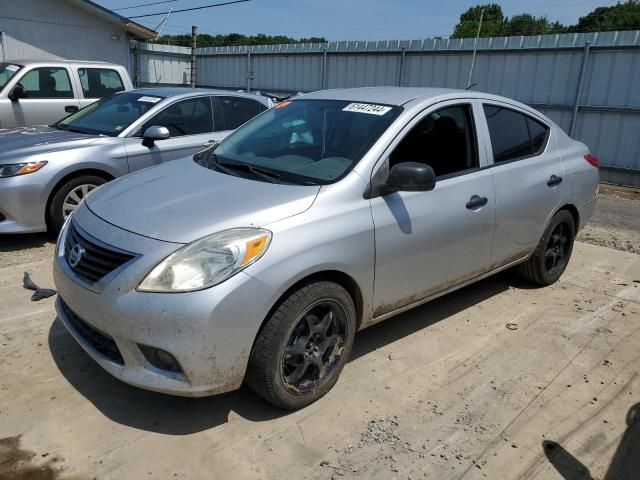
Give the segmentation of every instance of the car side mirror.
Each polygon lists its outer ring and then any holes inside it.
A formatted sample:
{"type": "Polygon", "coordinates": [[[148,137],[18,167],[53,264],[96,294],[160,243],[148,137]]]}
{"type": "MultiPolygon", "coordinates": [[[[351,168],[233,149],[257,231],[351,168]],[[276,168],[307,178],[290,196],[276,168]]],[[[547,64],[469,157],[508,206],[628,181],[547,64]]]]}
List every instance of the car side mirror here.
{"type": "Polygon", "coordinates": [[[11,90],[8,95],[8,97],[11,101],[15,102],[22,98],[27,98],[27,93],[24,87],[21,83],[17,83],[11,90]]]}
{"type": "Polygon", "coordinates": [[[434,189],[436,181],[435,173],[432,167],[423,163],[411,162],[404,162],[396,164],[392,167],[387,178],[386,185],[392,191],[429,191],[434,189]]]}
{"type": "Polygon", "coordinates": [[[155,141],[164,140],[170,138],[170,133],[167,127],[159,126],[151,126],[144,132],[143,137],[142,145],[151,148],[155,145],[155,141]]]}

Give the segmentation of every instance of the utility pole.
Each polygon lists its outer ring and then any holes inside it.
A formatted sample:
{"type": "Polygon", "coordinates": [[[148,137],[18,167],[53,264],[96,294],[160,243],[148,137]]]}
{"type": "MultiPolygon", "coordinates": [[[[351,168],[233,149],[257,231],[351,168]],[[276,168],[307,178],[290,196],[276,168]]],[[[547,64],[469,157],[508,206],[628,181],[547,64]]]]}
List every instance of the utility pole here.
{"type": "Polygon", "coordinates": [[[471,67],[470,68],[468,83],[466,88],[468,89],[471,87],[472,77],[474,67],[476,58],[477,48],[480,33],[483,20],[484,8],[481,11],[481,13],[477,33],[475,40],[471,67]]]}
{"type": "Polygon", "coordinates": [[[192,25],[192,40],[191,59],[190,80],[190,84],[191,88],[195,88],[196,84],[196,56],[197,34],[197,27],[192,25]]]}

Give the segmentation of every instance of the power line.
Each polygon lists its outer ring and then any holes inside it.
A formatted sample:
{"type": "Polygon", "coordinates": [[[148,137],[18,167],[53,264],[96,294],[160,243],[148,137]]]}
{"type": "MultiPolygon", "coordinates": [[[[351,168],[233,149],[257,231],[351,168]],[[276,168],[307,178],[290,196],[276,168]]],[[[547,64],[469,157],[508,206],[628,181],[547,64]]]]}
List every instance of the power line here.
{"type": "Polygon", "coordinates": [[[164,1],[159,1],[155,2],[142,4],[131,6],[119,8],[111,9],[113,11],[119,11],[138,8],[141,7],[150,6],[160,4],[170,3],[178,1],[179,0],[162,0],[164,1]]]}
{"type": "MultiPolygon", "coordinates": [[[[232,0],[234,1],[223,2],[225,3],[212,4],[198,7],[194,7],[185,9],[175,10],[171,13],[177,13],[197,10],[210,8],[240,3],[247,2],[251,0],[232,0]]],[[[169,10],[164,12],[160,12],[142,15],[133,16],[129,17],[130,19],[148,17],[152,16],[165,15],[169,13],[169,10]]]]}

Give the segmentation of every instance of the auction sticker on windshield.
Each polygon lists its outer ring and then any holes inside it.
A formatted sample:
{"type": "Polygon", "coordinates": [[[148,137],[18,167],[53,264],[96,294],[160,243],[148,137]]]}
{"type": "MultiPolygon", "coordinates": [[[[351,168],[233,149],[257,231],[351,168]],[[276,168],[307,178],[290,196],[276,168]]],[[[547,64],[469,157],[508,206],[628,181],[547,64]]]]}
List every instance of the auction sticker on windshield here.
{"type": "Polygon", "coordinates": [[[14,72],[19,70],[20,67],[16,65],[9,65],[5,67],[7,70],[14,71],[14,72]]]}
{"type": "Polygon", "coordinates": [[[352,103],[343,108],[343,111],[363,113],[377,115],[381,116],[385,114],[393,108],[391,107],[382,105],[362,103],[352,103]]]}
{"type": "Polygon", "coordinates": [[[163,99],[159,97],[145,96],[143,96],[139,98],[138,99],[139,102],[158,103],[158,102],[163,99]]]}

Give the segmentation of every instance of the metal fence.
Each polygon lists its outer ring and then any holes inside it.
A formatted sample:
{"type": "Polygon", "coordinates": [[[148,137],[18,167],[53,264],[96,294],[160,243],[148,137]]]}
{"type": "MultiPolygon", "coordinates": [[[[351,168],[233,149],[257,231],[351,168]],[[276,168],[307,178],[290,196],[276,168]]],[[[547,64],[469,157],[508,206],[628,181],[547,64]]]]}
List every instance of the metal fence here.
{"type": "MultiPolygon", "coordinates": [[[[588,144],[606,166],[602,177],[640,186],[640,52],[640,31],[625,31],[520,37],[480,38],[472,80],[476,89],[513,98],[538,108],[578,139],[588,144]]],[[[197,84],[201,86],[280,92],[312,91],[317,89],[386,85],[463,88],[467,87],[475,39],[427,39],[410,41],[340,42],[321,44],[304,44],[202,48],[197,50],[197,84]]],[[[189,48],[145,45],[138,58],[138,75],[143,83],[189,84],[189,48]]]]}

